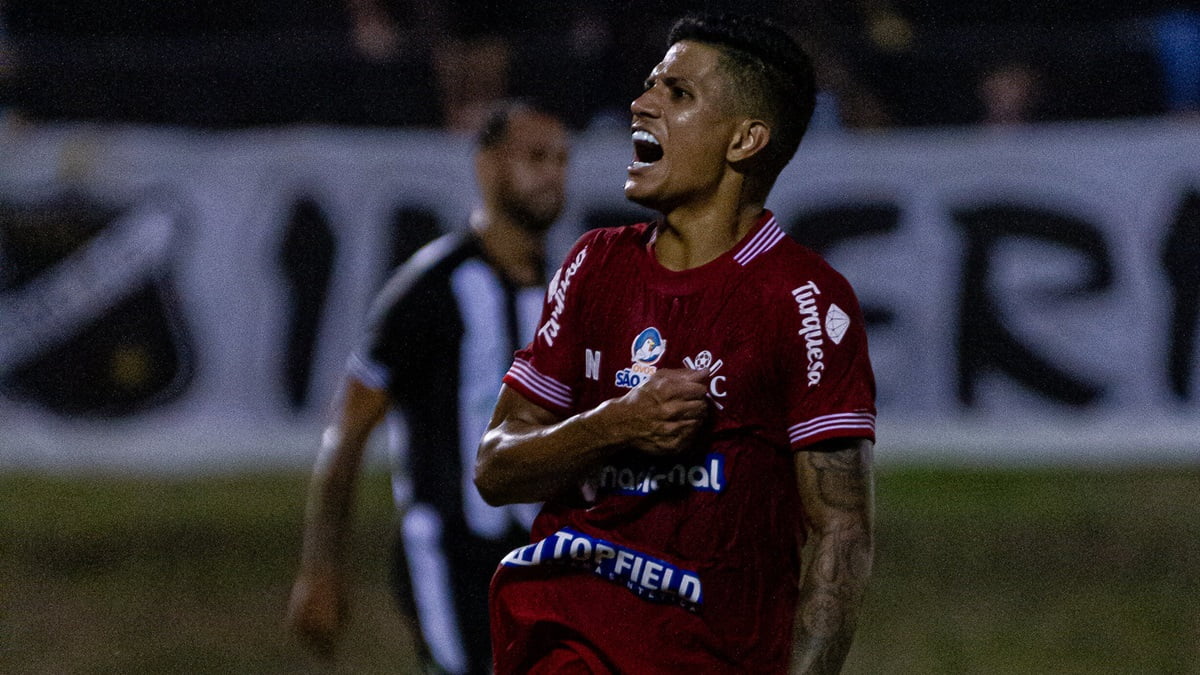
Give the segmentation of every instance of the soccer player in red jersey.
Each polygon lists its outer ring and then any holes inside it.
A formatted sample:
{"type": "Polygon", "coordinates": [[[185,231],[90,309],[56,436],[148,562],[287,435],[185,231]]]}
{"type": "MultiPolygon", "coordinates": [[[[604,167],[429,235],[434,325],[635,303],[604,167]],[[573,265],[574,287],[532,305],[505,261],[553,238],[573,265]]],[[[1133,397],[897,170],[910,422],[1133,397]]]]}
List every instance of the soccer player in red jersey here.
{"type": "Polygon", "coordinates": [[[492,579],[490,610],[495,672],[668,673],[837,672],[846,657],[872,563],[874,388],[862,315],[850,284],[817,255],[787,237],[764,205],[772,184],[794,154],[813,110],[814,83],[809,59],[781,28],[753,17],[685,17],[671,31],[668,50],[632,106],[634,155],[625,185],[626,198],[662,213],[655,223],[590,231],[580,239],[552,280],[534,340],[516,354],[478,454],[475,483],[489,504],[545,501],[528,544],[506,555],[492,579]]]}

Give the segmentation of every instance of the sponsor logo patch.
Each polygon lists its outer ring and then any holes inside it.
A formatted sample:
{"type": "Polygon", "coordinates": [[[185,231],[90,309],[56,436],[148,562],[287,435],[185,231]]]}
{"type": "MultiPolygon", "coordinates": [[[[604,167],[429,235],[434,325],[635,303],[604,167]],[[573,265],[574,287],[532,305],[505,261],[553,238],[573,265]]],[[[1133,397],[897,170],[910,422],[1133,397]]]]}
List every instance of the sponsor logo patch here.
{"type": "Polygon", "coordinates": [[[825,330],[830,339],[835,345],[840,344],[846,333],[850,325],[850,317],[839,307],[835,304],[831,303],[826,313],[825,322],[825,330]]]}
{"type": "Polygon", "coordinates": [[[815,296],[820,295],[820,290],[812,280],[792,290],[792,294],[802,318],[802,324],[798,334],[804,338],[807,361],[807,383],[810,388],[819,384],[824,368],[824,341],[821,321],[815,296]]]}
{"type": "Polygon", "coordinates": [[[683,463],[664,466],[654,464],[642,467],[607,465],[600,471],[599,490],[626,495],[649,495],[660,491],[684,489],[713,492],[721,492],[726,485],[724,456],[718,453],[711,453],[705,457],[705,462],[689,466],[683,463]]]}
{"type": "Polygon", "coordinates": [[[584,247],[564,270],[560,268],[555,274],[550,283],[547,290],[547,303],[553,306],[550,316],[544,324],[537,331],[539,337],[543,339],[547,346],[552,346],[561,328],[559,321],[565,306],[566,294],[576,273],[586,257],[588,247],[584,247]]]}
{"type": "Polygon", "coordinates": [[[570,528],[564,528],[539,542],[521,547],[509,553],[500,563],[507,567],[526,567],[549,564],[566,565],[586,570],[609,581],[622,585],[639,597],[650,602],[676,604],[693,611],[698,609],[703,599],[701,580],[696,573],[628,547],[591,536],[570,528]]]}
{"type": "Polygon", "coordinates": [[[666,343],[658,329],[654,327],[646,327],[634,339],[631,345],[631,353],[632,363],[630,367],[617,371],[615,378],[615,385],[624,388],[635,388],[646,382],[657,370],[655,365],[665,353],[666,343]]]}

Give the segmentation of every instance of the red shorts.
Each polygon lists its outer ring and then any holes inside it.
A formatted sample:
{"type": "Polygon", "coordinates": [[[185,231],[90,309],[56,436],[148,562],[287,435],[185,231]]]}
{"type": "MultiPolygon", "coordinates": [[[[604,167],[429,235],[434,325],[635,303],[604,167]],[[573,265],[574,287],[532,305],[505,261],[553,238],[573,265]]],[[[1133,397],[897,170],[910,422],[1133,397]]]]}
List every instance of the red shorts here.
{"type": "Polygon", "coordinates": [[[540,658],[533,659],[525,673],[529,675],[612,675],[613,671],[606,666],[601,659],[583,645],[570,641],[554,643],[540,658]]]}

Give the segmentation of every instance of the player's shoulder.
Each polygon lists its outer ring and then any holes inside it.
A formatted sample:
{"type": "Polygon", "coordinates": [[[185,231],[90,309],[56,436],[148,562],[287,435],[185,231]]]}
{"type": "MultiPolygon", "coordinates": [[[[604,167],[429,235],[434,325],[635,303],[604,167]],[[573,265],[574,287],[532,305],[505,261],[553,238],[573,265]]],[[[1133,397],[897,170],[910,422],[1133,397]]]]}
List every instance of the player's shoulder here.
{"type": "MultiPolygon", "coordinates": [[[[822,355],[840,345],[865,345],[861,338],[865,326],[856,294],[848,280],[816,251],[796,241],[789,236],[772,251],[768,287],[761,290],[778,322],[776,326],[782,331],[781,338],[787,345],[803,345],[816,369],[825,368],[822,355]],[[829,344],[821,348],[821,339],[829,339],[829,344]]],[[[820,380],[818,370],[809,370],[810,384],[820,380]]],[[[843,347],[838,353],[850,353],[843,347]]]]}
{"type": "Polygon", "coordinates": [[[396,307],[434,288],[448,285],[454,270],[464,262],[480,256],[480,249],[473,236],[467,231],[454,231],[442,235],[427,243],[401,264],[393,271],[375,298],[372,314],[377,315],[396,307]]]}
{"type": "Polygon", "coordinates": [[[652,224],[643,222],[634,225],[594,228],[582,234],[569,252],[556,276],[569,272],[573,275],[577,273],[590,274],[591,270],[604,267],[613,261],[627,261],[635,251],[644,249],[652,224]]]}
{"type": "Polygon", "coordinates": [[[467,259],[480,255],[480,249],[473,235],[468,230],[456,230],[442,235],[425,244],[397,268],[392,277],[405,276],[415,278],[426,277],[439,272],[447,273],[467,259]]]}
{"type": "Polygon", "coordinates": [[[587,231],[580,237],[575,246],[575,250],[580,250],[585,247],[598,250],[609,250],[640,246],[644,243],[653,224],[649,222],[641,222],[636,224],[595,228],[587,231]]]}
{"type": "Polygon", "coordinates": [[[841,295],[853,295],[853,288],[847,279],[819,253],[787,235],[783,237],[765,261],[770,268],[770,276],[772,283],[792,289],[802,286],[814,288],[823,293],[827,291],[841,295]]]}

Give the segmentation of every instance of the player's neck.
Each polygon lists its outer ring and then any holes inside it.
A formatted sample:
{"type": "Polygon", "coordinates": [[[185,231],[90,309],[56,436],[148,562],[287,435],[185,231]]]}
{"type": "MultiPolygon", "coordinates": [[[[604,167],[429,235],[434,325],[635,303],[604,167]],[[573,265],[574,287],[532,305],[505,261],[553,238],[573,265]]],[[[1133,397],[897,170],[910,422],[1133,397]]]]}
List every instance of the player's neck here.
{"type": "Polygon", "coordinates": [[[519,286],[538,286],[544,283],[543,270],[544,243],[542,236],[522,227],[514,221],[481,208],[472,213],[470,223],[485,255],[505,278],[519,286]]]}
{"type": "Polygon", "coordinates": [[[758,222],[763,210],[763,204],[759,203],[722,206],[709,204],[699,208],[676,208],[665,214],[654,244],[654,254],[659,263],[669,269],[678,271],[698,267],[712,261],[731,249],[747,235],[758,222]]]}

